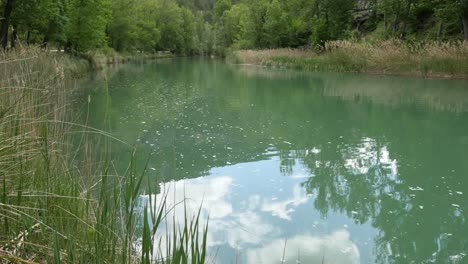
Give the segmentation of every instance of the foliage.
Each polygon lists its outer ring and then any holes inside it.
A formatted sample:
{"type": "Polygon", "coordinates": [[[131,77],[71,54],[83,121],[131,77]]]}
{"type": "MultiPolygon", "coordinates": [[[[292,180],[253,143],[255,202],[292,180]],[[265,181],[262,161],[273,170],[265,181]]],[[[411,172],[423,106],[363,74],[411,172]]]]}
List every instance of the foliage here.
{"type": "Polygon", "coordinates": [[[91,0],[87,1],[81,0],[71,0],[69,4],[69,9],[68,9],[70,21],[68,24],[67,37],[68,42],[67,46],[72,48],[77,51],[85,51],[99,48],[106,45],[107,37],[105,31],[107,24],[111,14],[110,9],[111,5],[109,0],[91,0]]]}
{"type": "Polygon", "coordinates": [[[327,41],[366,38],[381,40],[396,38],[411,42],[437,40],[460,40],[468,37],[468,1],[462,0],[307,0],[259,0],[255,1],[225,0],[139,0],[32,0],[15,2],[11,23],[20,41],[27,43],[51,44],[59,48],[65,48],[70,51],[84,52],[109,47],[119,52],[146,53],[165,51],[187,55],[223,54],[226,50],[233,49],[298,47],[307,46],[322,48],[327,41]]]}

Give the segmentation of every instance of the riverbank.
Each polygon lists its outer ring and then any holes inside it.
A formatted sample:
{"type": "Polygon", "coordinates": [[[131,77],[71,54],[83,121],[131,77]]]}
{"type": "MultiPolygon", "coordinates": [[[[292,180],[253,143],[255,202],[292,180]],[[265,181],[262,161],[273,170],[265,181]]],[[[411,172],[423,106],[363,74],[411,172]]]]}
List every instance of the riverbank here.
{"type": "Polygon", "coordinates": [[[85,59],[89,62],[91,69],[101,69],[109,65],[122,64],[130,62],[141,61],[147,61],[159,59],[171,58],[175,56],[171,53],[167,52],[163,53],[143,53],[125,54],[121,54],[116,52],[112,50],[113,51],[104,51],[106,52],[101,51],[84,53],[78,56],[85,59]]]}
{"type": "Polygon", "coordinates": [[[318,53],[311,50],[287,49],[265,50],[242,50],[234,51],[228,56],[227,60],[232,63],[291,68],[310,71],[333,72],[350,72],[389,75],[414,76],[428,78],[468,79],[468,44],[460,42],[446,43],[433,43],[408,45],[398,41],[388,41],[377,43],[358,43],[346,41],[334,41],[326,43],[325,48],[318,53]]]}
{"type": "MultiPolygon", "coordinates": [[[[113,51],[111,52],[106,52],[99,51],[95,52],[82,53],[73,55],[71,54],[60,52],[49,52],[51,58],[58,60],[58,63],[70,77],[75,78],[85,75],[93,70],[100,70],[111,65],[123,64],[131,62],[141,62],[175,57],[172,53],[156,53],[146,54],[142,53],[130,54],[121,54],[113,51]]],[[[38,51],[38,52],[47,53],[47,52],[38,51]]]]}
{"type": "Polygon", "coordinates": [[[164,257],[164,263],[172,263],[181,259],[197,258],[196,263],[204,263],[206,244],[193,239],[199,235],[206,237],[207,227],[200,223],[198,217],[186,216],[184,234],[163,232],[159,234],[164,221],[165,213],[173,209],[166,207],[165,201],[144,203],[140,198],[141,193],[154,194],[155,190],[143,186],[142,182],[149,182],[149,176],[146,172],[145,164],[136,164],[137,150],[128,145],[129,164],[127,171],[118,171],[113,165],[110,153],[111,141],[126,145],[107,132],[88,126],[87,118],[82,119],[72,106],[75,100],[86,102],[86,99],[76,98],[74,91],[80,87],[68,86],[68,80],[90,69],[90,64],[86,60],[31,48],[0,54],[0,263],[151,263],[164,257]],[[161,237],[167,238],[168,245],[163,252],[155,246],[161,237]]]}

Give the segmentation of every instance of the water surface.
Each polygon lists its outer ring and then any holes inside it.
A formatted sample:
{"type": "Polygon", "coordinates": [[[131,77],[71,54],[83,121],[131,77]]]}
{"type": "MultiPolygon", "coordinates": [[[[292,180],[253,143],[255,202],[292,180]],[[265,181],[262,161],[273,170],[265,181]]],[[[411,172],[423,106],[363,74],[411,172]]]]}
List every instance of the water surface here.
{"type": "MultiPolygon", "coordinates": [[[[210,216],[209,250],[218,263],[337,263],[465,263],[468,259],[468,225],[466,221],[468,206],[468,82],[340,74],[306,73],[249,66],[228,65],[218,61],[177,59],[142,65],[129,65],[109,70],[104,79],[98,78],[87,84],[92,88],[90,110],[90,125],[109,128],[113,135],[138,148],[140,165],[152,154],[149,166],[158,193],[167,193],[171,203],[178,203],[185,197],[189,199],[189,206],[196,210],[203,200],[202,217],[210,216]]],[[[118,168],[123,169],[128,165],[128,148],[119,143],[111,147],[118,168]]]]}

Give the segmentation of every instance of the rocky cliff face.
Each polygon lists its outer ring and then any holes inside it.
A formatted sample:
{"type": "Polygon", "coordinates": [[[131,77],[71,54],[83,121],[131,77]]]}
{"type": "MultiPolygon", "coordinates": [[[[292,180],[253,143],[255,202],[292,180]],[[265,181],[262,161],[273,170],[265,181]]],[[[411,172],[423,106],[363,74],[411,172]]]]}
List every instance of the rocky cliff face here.
{"type": "Polygon", "coordinates": [[[356,1],[357,3],[357,8],[362,10],[363,9],[369,9],[370,7],[370,1],[368,0],[358,0],[356,1]]]}
{"type": "Polygon", "coordinates": [[[371,10],[370,0],[356,0],[356,7],[354,11],[353,9],[353,17],[355,22],[357,26],[357,29],[360,30],[365,22],[369,19],[371,15],[372,9],[371,10]]]}

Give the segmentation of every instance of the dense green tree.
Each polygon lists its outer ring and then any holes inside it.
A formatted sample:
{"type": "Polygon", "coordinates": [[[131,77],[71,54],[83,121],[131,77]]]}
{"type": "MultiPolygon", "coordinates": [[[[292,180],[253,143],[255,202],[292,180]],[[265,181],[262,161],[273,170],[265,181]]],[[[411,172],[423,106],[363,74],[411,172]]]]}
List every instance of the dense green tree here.
{"type": "Polygon", "coordinates": [[[194,45],[194,39],[195,29],[194,20],[195,20],[194,16],[192,12],[186,8],[181,8],[182,18],[182,40],[183,38],[181,49],[181,53],[185,54],[186,55],[190,55],[194,53],[195,46],[194,45]]]}
{"type": "Polygon", "coordinates": [[[373,39],[400,38],[410,41],[417,40],[443,40],[468,39],[468,0],[258,0],[254,1],[238,0],[30,0],[26,1],[12,0],[2,0],[0,10],[0,45],[5,48],[14,47],[17,42],[47,46],[47,44],[60,48],[65,46],[69,51],[85,52],[102,48],[111,48],[119,52],[146,52],[169,51],[185,55],[223,53],[230,48],[270,48],[312,46],[321,46],[327,41],[370,35],[373,39]]]}
{"type": "Polygon", "coordinates": [[[264,28],[265,33],[264,35],[266,43],[269,48],[276,48],[281,47],[288,46],[288,13],[284,12],[284,8],[279,0],[273,0],[268,6],[266,13],[264,28]]]}
{"type": "Polygon", "coordinates": [[[215,50],[215,35],[214,30],[212,25],[208,23],[205,23],[203,29],[202,37],[201,38],[202,41],[201,46],[201,50],[204,51],[200,54],[213,54],[215,50]]]}
{"type": "Polygon", "coordinates": [[[351,0],[315,0],[315,16],[313,22],[313,33],[311,37],[312,43],[315,44],[322,45],[325,41],[345,38],[350,26],[352,15],[351,11],[355,6],[355,1],[351,0]]]}
{"type": "Polygon", "coordinates": [[[254,3],[250,3],[249,8],[250,9],[246,35],[248,40],[253,44],[253,47],[264,48],[267,46],[264,36],[265,35],[264,30],[264,26],[266,17],[267,7],[268,9],[269,0],[259,0],[254,3]]]}
{"type": "Polygon", "coordinates": [[[109,45],[117,51],[123,51],[129,49],[134,46],[136,41],[137,35],[137,19],[134,18],[137,16],[137,11],[138,7],[136,2],[132,0],[113,0],[111,9],[112,13],[112,16],[107,28],[107,32],[109,39],[109,45]]]}
{"type": "Polygon", "coordinates": [[[294,1],[287,1],[287,7],[288,13],[294,15],[290,15],[289,28],[290,40],[290,45],[293,47],[303,46],[308,44],[312,31],[313,26],[311,17],[312,18],[314,14],[314,1],[304,0],[296,0],[294,1]]]}
{"type": "Polygon", "coordinates": [[[117,51],[154,51],[160,39],[160,32],[156,22],[157,17],[156,15],[157,5],[155,1],[149,0],[138,1],[130,0],[114,0],[112,3],[112,17],[107,26],[107,34],[109,38],[109,45],[117,51]]]}
{"type": "Polygon", "coordinates": [[[237,48],[248,48],[253,46],[248,39],[247,33],[249,18],[249,9],[247,5],[243,4],[234,5],[234,6],[224,14],[224,29],[226,33],[228,46],[234,46],[237,48]]]}
{"type": "Polygon", "coordinates": [[[49,42],[52,42],[56,44],[60,47],[65,46],[66,42],[66,33],[65,29],[66,29],[68,23],[68,19],[66,15],[65,6],[65,0],[52,0],[49,5],[46,19],[47,23],[47,28],[44,34],[43,43],[44,46],[48,45],[49,42]]]}
{"type": "Polygon", "coordinates": [[[221,19],[223,17],[224,13],[230,9],[232,5],[230,0],[216,0],[214,7],[214,15],[217,20],[221,19]]]}
{"type": "Polygon", "coordinates": [[[162,50],[174,52],[180,52],[184,50],[182,46],[184,41],[183,36],[183,20],[182,11],[175,1],[169,0],[159,0],[157,8],[156,23],[160,31],[162,37],[161,38],[157,45],[157,49],[162,50]]]}
{"type": "Polygon", "coordinates": [[[47,21],[49,12],[52,2],[49,0],[33,0],[29,1],[15,1],[15,7],[14,11],[12,15],[12,24],[16,31],[23,31],[27,32],[26,41],[28,43],[31,41],[37,42],[41,42],[43,37],[42,38],[41,33],[47,31],[47,21]]]}
{"type": "Polygon", "coordinates": [[[78,51],[86,51],[103,47],[107,44],[106,27],[111,15],[111,4],[110,0],[70,0],[69,16],[70,20],[69,26],[67,32],[68,45],[78,51]]]}

